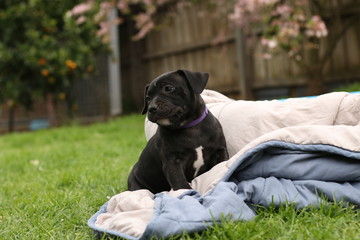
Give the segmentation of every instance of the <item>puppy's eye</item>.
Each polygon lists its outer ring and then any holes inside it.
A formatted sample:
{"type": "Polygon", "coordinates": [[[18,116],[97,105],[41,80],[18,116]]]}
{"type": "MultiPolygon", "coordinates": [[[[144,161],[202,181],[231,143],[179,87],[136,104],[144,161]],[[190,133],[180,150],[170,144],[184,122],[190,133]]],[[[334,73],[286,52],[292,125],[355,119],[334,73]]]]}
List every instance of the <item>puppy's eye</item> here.
{"type": "Polygon", "coordinates": [[[146,96],[145,99],[146,102],[149,102],[150,101],[150,97],[148,96],[146,96]]]}
{"type": "Polygon", "coordinates": [[[171,85],[165,85],[164,88],[164,92],[169,93],[173,92],[175,89],[175,87],[171,85]]]}

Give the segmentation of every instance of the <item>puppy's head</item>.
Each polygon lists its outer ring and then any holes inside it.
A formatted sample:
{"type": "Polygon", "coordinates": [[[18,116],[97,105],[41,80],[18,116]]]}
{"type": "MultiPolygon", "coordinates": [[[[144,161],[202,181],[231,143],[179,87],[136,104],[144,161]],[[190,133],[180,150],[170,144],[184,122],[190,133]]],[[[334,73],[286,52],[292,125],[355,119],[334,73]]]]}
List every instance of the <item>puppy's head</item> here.
{"type": "Polygon", "coordinates": [[[145,87],[144,106],[142,113],[147,115],[149,120],[161,126],[172,128],[179,128],[186,120],[192,114],[200,108],[203,103],[199,94],[204,90],[210,74],[183,70],[177,70],[177,71],[165,73],[154,79],[150,84],[145,87]]]}

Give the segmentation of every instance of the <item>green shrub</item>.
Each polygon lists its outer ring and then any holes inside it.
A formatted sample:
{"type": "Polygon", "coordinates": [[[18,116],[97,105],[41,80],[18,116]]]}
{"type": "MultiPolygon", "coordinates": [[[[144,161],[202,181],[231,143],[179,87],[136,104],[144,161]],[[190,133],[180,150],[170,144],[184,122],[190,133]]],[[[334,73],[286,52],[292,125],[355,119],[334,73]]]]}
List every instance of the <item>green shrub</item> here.
{"type": "Polygon", "coordinates": [[[51,93],[57,99],[65,99],[73,82],[94,71],[95,53],[107,49],[107,45],[99,38],[94,37],[98,28],[92,17],[92,12],[87,13],[90,20],[83,23],[76,22],[76,19],[71,17],[69,12],[80,0],[55,0],[51,1],[37,0],[0,0],[0,7],[0,105],[6,102],[11,107],[17,104],[29,108],[32,104],[33,98],[51,93]]]}
{"type": "Polygon", "coordinates": [[[357,83],[354,83],[346,85],[341,86],[335,90],[338,91],[353,92],[360,91],[360,84],[359,82],[355,82],[357,83]]]}

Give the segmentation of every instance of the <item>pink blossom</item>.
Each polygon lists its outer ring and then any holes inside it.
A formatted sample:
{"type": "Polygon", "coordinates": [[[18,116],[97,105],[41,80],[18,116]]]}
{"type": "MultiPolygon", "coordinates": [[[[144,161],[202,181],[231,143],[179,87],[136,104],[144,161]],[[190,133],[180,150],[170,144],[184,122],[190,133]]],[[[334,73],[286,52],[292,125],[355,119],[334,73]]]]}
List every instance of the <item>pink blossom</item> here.
{"type": "Polygon", "coordinates": [[[245,23],[245,16],[244,18],[245,12],[243,7],[243,3],[240,1],[238,1],[234,7],[234,9],[233,13],[229,14],[229,20],[233,21],[235,23],[240,26],[243,26],[245,23]]]}
{"type": "Polygon", "coordinates": [[[154,27],[155,26],[153,22],[151,22],[153,21],[149,22],[141,28],[139,32],[134,36],[134,39],[137,40],[141,39],[153,29],[154,27]]]}
{"type": "Polygon", "coordinates": [[[233,21],[236,24],[242,27],[248,23],[257,21],[262,18],[261,13],[260,15],[256,12],[261,12],[261,8],[267,7],[275,3],[279,2],[279,0],[238,0],[235,5],[233,13],[229,14],[229,20],[233,21]]]}
{"type": "Polygon", "coordinates": [[[253,1],[248,1],[244,3],[244,8],[245,6],[246,11],[253,12],[254,12],[257,4],[257,2],[253,1]]]}
{"type": "Polygon", "coordinates": [[[94,21],[98,23],[99,22],[100,22],[104,19],[105,19],[109,11],[113,6],[114,8],[114,4],[115,3],[107,1],[109,2],[102,2],[100,5],[100,9],[98,13],[94,16],[94,21]]]}
{"type": "Polygon", "coordinates": [[[136,26],[138,28],[140,28],[148,22],[149,22],[151,17],[149,17],[151,16],[145,13],[141,13],[135,16],[136,26]]]}
{"type": "Polygon", "coordinates": [[[292,21],[294,22],[284,22],[281,26],[281,28],[278,35],[281,37],[286,37],[284,38],[293,37],[297,37],[300,33],[300,26],[298,22],[292,21]]]}
{"type": "Polygon", "coordinates": [[[280,5],[275,9],[277,10],[275,10],[277,14],[282,15],[286,17],[291,16],[289,15],[293,12],[293,8],[291,6],[283,4],[284,5],[280,5]]]}
{"type": "Polygon", "coordinates": [[[279,0],[256,0],[260,3],[258,4],[267,4],[268,5],[273,4],[279,2],[279,0]]]}
{"type": "Polygon", "coordinates": [[[76,20],[76,24],[80,25],[80,24],[84,23],[87,19],[87,17],[85,16],[81,16],[76,20]]]}
{"type": "Polygon", "coordinates": [[[130,11],[129,6],[127,0],[120,0],[119,2],[118,0],[117,7],[120,11],[124,13],[128,13],[130,11]]]}
{"type": "Polygon", "coordinates": [[[301,22],[305,21],[306,18],[303,12],[298,12],[296,13],[295,13],[293,17],[295,19],[293,20],[301,21],[303,21],[301,22]]]}
{"type": "Polygon", "coordinates": [[[310,3],[309,2],[308,0],[297,0],[295,3],[296,5],[301,6],[306,6],[310,3]]]}
{"type": "Polygon", "coordinates": [[[85,13],[91,10],[93,6],[93,2],[94,2],[93,0],[89,0],[86,2],[82,3],[75,6],[71,11],[72,16],[77,16],[85,13]]]}
{"type": "Polygon", "coordinates": [[[276,40],[272,39],[273,40],[269,40],[268,45],[269,48],[275,48],[278,44],[276,40]]]}
{"type": "Polygon", "coordinates": [[[261,38],[261,44],[264,46],[266,46],[269,40],[266,38],[261,38]]]}
{"type": "Polygon", "coordinates": [[[278,46],[278,42],[274,39],[272,39],[262,38],[261,40],[261,44],[266,47],[271,48],[271,49],[276,47],[278,46]]]}
{"type": "Polygon", "coordinates": [[[100,22],[104,19],[105,19],[109,11],[113,6],[114,8],[114,3],[112,2],[102,2],[100,5],[100,9],[98,13],[94,16],[94,21],[98,23],[99,22],[100,22]]]}
{"type": "Polygon", "coordinates": [[[310,37],[316,37],[318,38],[325,37],[328,35],[328,31],[326,26],[324,22],[321,18],[321,17],[316,15],[311,18],[311,19],[307,24],[307,26],[306,35],[310,37]]]}
{"type": "Polygon", "coordinates": [[[143,0],[143,3],[147,5],[152,5],[152,0],[143,0]]]}
{"type": "Polygon", "coordinates": [[[103,36],[109,33],[111,25],[111,22],[107,21],[104,21],[99,23],[100,28],[97,32],[96,35],[99,37],[103,36]]]}

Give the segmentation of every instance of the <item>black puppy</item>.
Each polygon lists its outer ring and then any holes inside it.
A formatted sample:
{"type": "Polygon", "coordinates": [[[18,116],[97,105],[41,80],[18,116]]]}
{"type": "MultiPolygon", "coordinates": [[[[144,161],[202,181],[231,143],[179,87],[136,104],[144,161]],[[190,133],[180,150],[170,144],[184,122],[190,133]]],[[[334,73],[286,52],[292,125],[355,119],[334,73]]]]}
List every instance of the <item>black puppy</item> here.
{"type": "Polygon", "coordinates": [[[158,128],[155,134],[149,141],[142,153],[138,161],[133,168],[128,178],[128,190],[147,189],[154,193],[165,191],[183,189],[191,189],[189,182],[197,176],[209,170],[218,163],[228,159],[225,138],[220,123],[208,110],[200,94],[204,89],[209,77],[207,73],[192,72],[185,70],[177,70],[179,71],[170,72],[163,74],[155,79],[150,84],[145,87],[145,101],[143,114],[147,113],[147,116],[150,121],[158,124],[158,128]]]}

